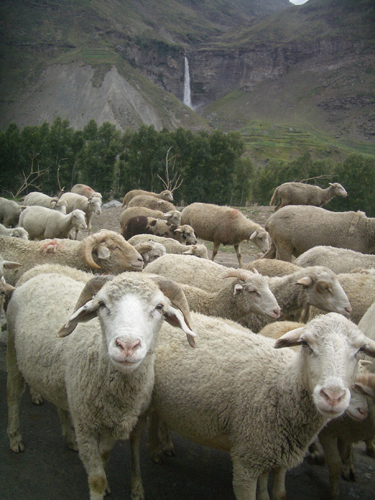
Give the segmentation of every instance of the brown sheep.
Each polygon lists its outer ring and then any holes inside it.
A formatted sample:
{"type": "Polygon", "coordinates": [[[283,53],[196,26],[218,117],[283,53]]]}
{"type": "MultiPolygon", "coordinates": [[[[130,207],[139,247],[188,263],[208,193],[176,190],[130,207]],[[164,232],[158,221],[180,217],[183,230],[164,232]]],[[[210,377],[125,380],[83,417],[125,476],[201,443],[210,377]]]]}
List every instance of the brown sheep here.
{"type": "Polygon", "coordinates": [[[329,183],[329,187],[325,189],[312,185],[299,182],[287,182],[276,188],[271,199],[270,204],[271,206],[275,204],[277,196],[280,198],[275,210],[276,211],[285,206],[290,205],[311,205],[320,207],[326,204],[335,196],[347,197],[347,193],[343,186],[338,183],[329,183]]]}
{"type": "Polygon", "coordinates": [[[145,195],[138,195],[131,199],[127,206],[128,208],[133,207],[140,206],[164,212],[164,213],[176,210],[176,208],[171,202],[161,199],[159,199],[153,196],[145,195]]]}
{"type": "Polygon", "coordinates": [[[142,234],[151,234],[159,236],[163,236],[169,238],[173,238],[186,245],[193,245],[197,243],[197,240],[193,228],[188,225],[183,225],[177,226],[161,219],[158,219],[141,216],[139,217],[132,217],[122,229],[121,233],[124,238],[128,240],[135,235],[142,234]]]}
{"type": "Polygon", "coordinates": [[[179,225],[181,220],[181,214],[179,211],[175,210],[165,213],[159,210],[153,210],[149,208],[145,207],[129,207],[123,211],[120,215],[119,222],[122,229],[126,224],[132,217],[141,216],[151,217],[166,220],[172,224],[179,225]]]}
{"type": "Polygon", "coordinates": [[[152,196],[159,199],[165,200],[171,202],[173,202],[173,195],[171,191],[167,190],[165,190],[160,193],[155,193],[139,189],[130,191],[124,196],[123,201],[121,206],[129,206],[129,204],[130,200],[137,196],[141,195],[145,195],[152,196]]]}
{"type": "Polygon", "coordinates": [[[203,203],[194,203],[183,209],[181,219],[181,224],[188,224],[192,226],[198,238],[214,243],[212,258],[213,261],[219,249],[220,244],[227,245],[234,245],[238,260],[239,266],[242,267],[242,262],[240,250],[240,245],[241,241],[246,240],[250,241],[259,248],[262,252],[266,252],[269,247],[269,236],[262,226],[245,217],[239,210],[226,206],[221,206],[203,203]]]}

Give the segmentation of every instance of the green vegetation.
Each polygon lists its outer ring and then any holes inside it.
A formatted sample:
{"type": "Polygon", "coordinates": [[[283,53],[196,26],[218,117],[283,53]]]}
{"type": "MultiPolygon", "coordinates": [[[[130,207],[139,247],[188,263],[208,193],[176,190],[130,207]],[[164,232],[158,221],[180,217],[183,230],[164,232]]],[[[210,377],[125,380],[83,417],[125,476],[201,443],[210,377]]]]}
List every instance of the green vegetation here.
{"type": "Polygon", "coordinates": [[[314,159],[308,150],[292,160],[271,159],[265,167],[253,163],[245,154],[245,144],[239,132],[226,133],[219,131],[201,131],[197,133],[181,128],[171,132],[165,128],[159,132],[152,126],[141,126],[137,131],[129,129],[122,133],[107,121],[99,127],[93,119],[81,131],[71,128],[68,121],[57,117],[52,124],[44,123],[40,126],[26,127],[20,131],[16,125],[10,125],[5,132],[0,132],[0,184],[2,188],[2,196],[14,197],[24,181],[28,177],[27,191],[40,190],[50,195],[57,194],[62,186],[68,191],[75,182],[87,184],[104,195],[104,199],[115,197],[119,199],[129,190],[137,188],[158,192],[167,187],[174,188],[180,184],[175,193],[176,204],[189,204],[196,201],[225,205],[244,206],[249,203],[268,205],[274,190],[280,184],[290,181],[308,181],[324,188],[331,182],[341,182],[349,193],[347,198],[336,198],[330,202],[330,208],[336,210],[364,210],[370,216],[375,216],[375,203],[372,198],[375,187],[375,157],[349,153],[341,162],[331,159],[314,159]]]}

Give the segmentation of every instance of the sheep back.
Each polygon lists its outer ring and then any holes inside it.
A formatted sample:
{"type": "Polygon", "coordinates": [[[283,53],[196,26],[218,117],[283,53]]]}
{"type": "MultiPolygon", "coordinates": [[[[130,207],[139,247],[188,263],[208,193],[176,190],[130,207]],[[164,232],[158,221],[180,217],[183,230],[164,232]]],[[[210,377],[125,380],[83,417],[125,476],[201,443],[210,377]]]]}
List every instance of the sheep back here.
{"type": "Polygon", "coordinates": [[[220,206],[211,204],[199,203],[194,203],[183,209],[181,216],[181,224],[188,224],[192,226],[197,237],[207,241],[216,242],[226,245],[237,245],[242,241],[250,238],[251,234],[257,229],[260,228],[264,231],[260,225],[248,219],[237,209],[226,206],[220,206]]]}
{"type": "Polygon", "coordinates": [[[177,209],[171,202],[148,195],[137,195],[128,202],[127,207],[143,206],[155,210],[159,210],[165,213],[177,209]]]}
{"type": "Polygon", "coordinates": [[[265,225],[265,229],[269,232],[273,244],[276,249],[276,259],[291,261],[292,256],[297,257],[314,246],[325,245],[350,249],[364,253],[375,253],[375,219],[369,218],[362,212],[332,212],[315,206],[285,206],[270,216],[265,225]]]}

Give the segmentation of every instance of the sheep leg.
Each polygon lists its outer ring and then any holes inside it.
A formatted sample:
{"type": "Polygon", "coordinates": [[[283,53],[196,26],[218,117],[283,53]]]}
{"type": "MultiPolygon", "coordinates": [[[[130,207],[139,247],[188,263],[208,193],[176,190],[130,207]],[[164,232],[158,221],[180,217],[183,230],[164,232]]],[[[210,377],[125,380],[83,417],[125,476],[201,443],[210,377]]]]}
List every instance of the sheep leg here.
{"type": "Polygon", "coordinates": [[[71,419],[69,411],[63,409],[58,407],[57,409],[61,424],[62,428],[62,434],[68,445],[68,447],[74,451],[78,451],[78,448],[75,433],[74,427],[71,419]]]}
{"type": "Polygon", "coordinates": [[[156,463],[162,463],[162,451],[159,440],[159,428],[160,420],[158,415],[155,410],[151,410],[149,414],[148,437],[148,447],[151,460],[156,463]]]}
{"type": "Polygon", "coordinates": [[[99,449],[99,441],[98,437],[92,434],[89,429],[86,429],[83,422],[79,422],[75,421],[76,437],[78,446],[79,454],[88,475],[88,480],[90,495],[90,500],[103,500],[106,490],[107,484],[107,480],[104,468],[104,464],[99,449]]]}
{"type": "Polygon", "coordinates": [[[24,451],[25,447],[24,446],[20,429],[19,409],[21,398],[26,386],[25,381],[17,365],[16,354],[13,335],[9,334],[7,344],[7,370],[8,374],[7,379],[7,391],[8,413],[8,427],[7,431],[10,443],[10,448],[16,453],[24,451]]]}
{"type": "Polygon", "coordinates": [[[342,463],[336,440],[329,436],[319,436],[319,440],[324,452],[325,458],[329,473],[330,491],[332,500],[337,500],[339,497],[339,481],[341,473],[341,467],[342,463]]]}
{"type": "Polygon", "coordinates": [[[161,420],[159,424],[159,436],[163,453],[170,456],[175,456],[174,446],[171,438],[169,428],[165,422],[161,420]]]}
{"type": "Polygon", "coordinates": [[[41,395],[35,390],[31,387],[30,388],[30,394],[32,403],[39,406],[43,404],[43,400],[41,395]]]}
{"type": "Polygon", "coordinates": [[[287,469],[283,467],[276,467],[272,469],[272,500],[286,500],[286,495],[285,478],[287,469]]]}
{"type": "Polygon", "coordinates": [[[375,458],[375,448],[374,441],[371,439],[365,441],[366,447],[366,454],[371,457],[375,458]]]}
{"type": "Polygon", "coordinates": [[[276,248],[272,241],[269,248],[261,257],[261,258],[265,258],[272,259],[276,258],[276,248]]]}
{"type": "Polygon", "coordinates": [[[211,259],[213,262],[218,252],[220,246],[220,242],[214,242],[214,245],[211,259]]]}
{"type": "Polygon", "coordinates": [[[142,414],[139,418],[137,423],[130,436],[131,452],[132,457],[131,460],[131,500],[144,500],[145,496],[144,491],[141,474],[140,463],[140,448],[143,432],[147,422],[147,414],[142,414]]]}
{"type": "MultiPolygon", "coordinates": [[[[233,488],[236,500],[257,500],[257,489],[258,477],[250,476],[250,468],[246,466],[241,459],[232,456],[233,468],[233,488]]],[[[264,480],[261,480],[261,484],[264,484],[264,480]]],[[[262,498],[261,500],[266,500],[262,498]]]]}
{"type": "Polygon", "coordinates": [[[275,245],[276,249],[276,259],[288,262],[291,262],[292,258],[293,251],[293,247],[285,242],[282,242],[280,246],[275,245]]]}
{"type": "Polygon", "coordinates": [[[234,245],[234,249],[235,249],[239,265],[240,268],[242,268],[242,256],[240,250],[240,245],[238,244],[236,245],[234,245]]]}
{"type": "Polygon", "coordinates": [[[342,477],[347,481],[351,482],[355,482],[356,478],[353,457],[353,449],[352,444],[348,444],[344,441],[338,437],[338,447],[342,462],[342,477]]]}
{"type": "Polygon", "coordinates": [[[256,496],[257,500],[269,500],[268,489],[268,481],[269,471],[266,471],[268,472],[262,474],[258,479],[257,484],[256,496]]]}

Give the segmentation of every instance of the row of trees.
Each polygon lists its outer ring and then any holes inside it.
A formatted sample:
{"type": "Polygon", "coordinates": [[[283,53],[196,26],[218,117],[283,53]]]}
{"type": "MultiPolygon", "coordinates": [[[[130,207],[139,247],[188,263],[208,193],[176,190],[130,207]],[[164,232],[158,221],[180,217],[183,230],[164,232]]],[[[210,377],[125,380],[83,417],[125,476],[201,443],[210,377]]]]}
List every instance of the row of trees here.
{"type": "Polygon", "coordinates": [[[195,201],[242,206],[248,203],[268,204],[275,188],[284,182],[308,179],[322,187],[327,187],[329,182],[341,182],[349,193],[348,199],[338,198],[330,202],[330,208],[336,210],[365,210],[368,216],[375,215],[375,204],[372,200],[375,184],[375,158],[350,153],[342,163],[329,160],[313,160],[309,152],[293,161],[271,161],[264,167],[255,167],[250,160],[242,157],[245,150],[245,145],[239,133],[226,133],[219,131],[194,133],[181,127],[172,133],[165,128],[159,132],[152,126],[141,126],[137,131],[128,130],[123,133],[107,122],[99,127],[93,119],[81,130],[73,130],[68,121],[57,117],[51,125],[46,122],[39,126],[24,127],[21,131],[14,123],[0,134],[0,183],[2,196],[15,197],[37,189],[54,196],[64,187],[67,191],[76,183],[87,184],[103,194],[104,199],[115,198],[120,199],[129,190],[139,188],[157,192],[175,186],[178,179],[183,182],[174,194],[177,202],[191,203],[195,201]]]}

